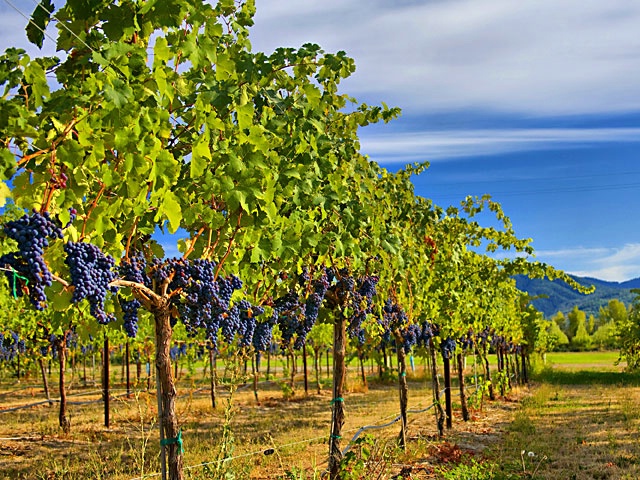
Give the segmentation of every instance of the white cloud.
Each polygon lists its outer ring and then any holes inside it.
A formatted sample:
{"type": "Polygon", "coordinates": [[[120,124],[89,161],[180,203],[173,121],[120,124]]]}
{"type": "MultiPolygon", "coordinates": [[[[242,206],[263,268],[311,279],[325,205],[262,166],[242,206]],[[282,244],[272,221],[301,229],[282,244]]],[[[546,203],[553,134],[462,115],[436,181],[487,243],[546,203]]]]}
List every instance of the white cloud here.
{"type": "MultiPolygon", "coordinates": [[[[319,43],[326,51],[344,50],[355,58],[358,68],[354,77],[346,82],[345,91],[369,102],[385,101],[409,111],[445,111],[473,109],[541,115],[630,112],[640,109],[640,39],[637,32],[640,21],[640,3],[626,0],[482,0],[324,0],[257,0],[257,13],[251,37],[256,50],[270,51],[279,46],[299,46],[307,42],[319,43]]],[[[0,50],[13,46],[27,47],[24,35],[25,19],[3,2],[0,12],[0,50]]],[[[28,16],[34,10],[35,1],[13,0],[14,4],[28,16]]],[[[53,49],[52,40],[46,39],[44,48],[53,49]]]]}
{"type": "Polygon", "coordinates": [[[475,108],[543,115],[618,112],[640,109],[640,37],[637,32],[640,21],[640,3],[623,0],[521,0],[451,0],[443,1],[333,0],[322,2],[307,0],[258,0],[254,44],[257,49],[270,50],[281,45],[296,46],[309,41],[318,43],[328,51],[344,50],[356,59],[358,70],[348,86],[349,93],[400,106],[409,111],[426,109],[432,111],[475,108]]]}
{"type": "Polygon", "coordinates": [[[572,274],[596,278],[604,280],[621,282],[634,278],[640,277],[640,243],[629,243],[620,247],[610,248],[579,248],[553,251],[536,251],[537,259],[551,264],[572,274]],[[574,262],[581,267],[572,268],[574,262]]]}
{"type": "Polygon", "coordinates": [[[361,136],[362,151],[376,161],[388,163],[405,163],[418,160],[434,161],[462,157],[490,155],[519,151],[567,147],[587,146],[605,142],[640,142],[640,128],[542,128],[532,129],[449,130],[367,135],[366,129],[361,136]]]}

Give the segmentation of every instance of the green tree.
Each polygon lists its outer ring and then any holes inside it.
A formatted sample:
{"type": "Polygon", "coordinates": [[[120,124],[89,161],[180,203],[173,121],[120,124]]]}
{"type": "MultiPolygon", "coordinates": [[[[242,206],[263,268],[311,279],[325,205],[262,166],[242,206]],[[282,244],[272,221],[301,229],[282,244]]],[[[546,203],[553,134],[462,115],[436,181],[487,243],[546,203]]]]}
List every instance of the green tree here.
{"type": "Polygon", "coordinates": [[[592,336],[596,329],[596,317],[592,314],[590,314],[587,323],[587,332],[592,336]]]}
{"type": "Polygon", "coordinates": [[[579,307],[575,306],[567,315],[567,328],[566,333],[570,341],[576,336],[579,326],[583,325],[586,332],[586,313],[578,308],[579,307]]]}
{"type": "Polygon", "coordinates": [[[555,323],[556,323],[561,330],[565,331],[567,328],[567,319],[564,314],[563,312],[559,311],[550,319],[555,323]]]}
{"type": "Polygon", "coordinates": [[[614,322],[609,322],[599,326],[593,334],[592,337],[593,345],[600,350],[610,350],[618,348],[618,344],[616,340],[616,326],[614,322]]]}
{"type": "Polygon", "coordinates": [[[582,315],[584,316],[579,316],[578,323],[576,328],[576,332],[572,339],[570,340],[570,344],[572,348],[580,351],[589,350],[592,344],[592,339],[587,330],[586,321],[586,315],[582,315]]]}
{"type": "Polygon", "coordinates": [[[556,321],[550,321],[548,329],[548,339],[549,351],[552,351],[566,348],[569,344],[569,340],[567,336],[560,327],[556,321]]]}
{"type": "Polygon", "coordinates": [[[606,306],[600,307],[598,318],[598,325],[603,325],[612,322],[619,324],[623,324],[626,320],[628,315],[628,309],[624,303],[617,299],[611,299],[606,306]]]}
{"type": "MultiPolygon", "coordinates": [[[[626,361],[628,371],[636,371],[640,369],[640,289],[631,290],[636,296],[629,310],[628,315],[618,315],[614,322],[617,341],[620,348],[620,361],[626,361]]],[[[617,310],[620,314],[622,310],[618,308],[617,310]]]]}

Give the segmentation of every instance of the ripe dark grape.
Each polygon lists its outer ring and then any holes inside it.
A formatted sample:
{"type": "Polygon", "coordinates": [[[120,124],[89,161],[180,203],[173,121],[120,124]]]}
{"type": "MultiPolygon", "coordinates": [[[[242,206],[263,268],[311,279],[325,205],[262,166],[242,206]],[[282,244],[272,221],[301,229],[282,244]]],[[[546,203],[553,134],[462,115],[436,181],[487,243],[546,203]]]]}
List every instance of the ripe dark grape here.
{"type": "Polygon", "coordinates": [[[69,242],[63,247],[67,255],[65,262],[69,267],[70,271],[71,283],[74,287],[72,302],[77,303],[84,299],[88,299],[90,306],[90,313],[100,324],[106,324],[115,320],[115,316],[104,311],[104,303],[108,292],[117,293],[117,288],[109,285],[116,277],[114,270],[114,259],[110,256],[105,256],[98,247],[88,243],[79,243],[69,242]]]}
{"type": "Polygon", "coordinates": [[[413,346],[418,344],[419,340],[422,336],[422,332],[420,326],[416,324],[409,324],[402,332],[403,344],[403,348],[405,353],[409,353],[413,347],[413,346]]]}
{"type": "Polygon", "coordinates": [[[74,222],[77,217],[77,210],[74,208],[69,208],[69,212],[70,216],[68,223],[62,228],[66,229],[67,228],[74,222]]]}
{"type": "Polygon", "coordinates": [[[239,327],[240,322],[238,309],[231,306],[231,301],[234,291],[242,288],[242,281],[234,275],[215,278],[216,265],[213,261],[202,259],[192,260],[175,258],[162,261],[155,259],[151,265],[149,277],[150,287],[162,290],[165,284],[167,292],[180,292],[180,295],[172,295],[171,300],[172,304],[177,310],[181,319],[190,335],[194,335],[201,329],[205,329],[208,337],[216,349],[218,330],[223,327],[223,337],[232,339],[239,327]]]}
{"type": "Polygon", "coordinates": [[[27,293],[31,302],[37,310],[43,310],[47,305],[45,293],[45,287],[50,286],[52,282],[51,274],[43,258],[44,248],[49,245],[48,238],[59,239],[63,238],[62,230],[51,218],[47,211],[42,215],[35,211],[30,215],[25,215],[17,220],[7,222],[4,226],[4,231],[7,236],[18,243],[18,251],[8,253],[0,257],[0,267],[5,268],[5,274],[9,281],[9,287],[16,296],[20,297],[27,293]]]}
{"type": "Polygon", "coordinates": [[[274,307],[272,319],[272,323],[277,323],[281,332],[282,338],[281,345],[283,349],[290,345],[292,340],[299,328],[304,316],[304,308],[300,301],[298,293],[294,289],[290,289],[286,294],[279,298],[274,303],[274,307]]]}
{"type": "Polygon", "coordinates": [[[146,273],[147,263],[143,253],[138,251],[128,257],[122,259],[118,268],[118,274],[125,280],[135,282],[150,287],[152,283],[146,273]]]}
{"type": "Polygon", "coordinates": [[[25,353],[26,347],[24,340],[14,331],[10,331],[5,333],[0,332],[0,361],[11,361],[19,354],[25,353]]]}
{"type": "Polygon", "coordinates": [[[124,322],[123,327],[128,337],[135,338],[137,334],[139,317],[138,316],[138,312],[141,305],[139,301],[135,298],[131,300],[120,299],[120,303],[123,313],[123,318],[124,322]]]}
{"type": "Polygon", "coordinates": [[[443,357],[447,359],[451,359],[456,349],[456,341],[450,337],[443,340],[441,344],[441,349],[443,357]]]}

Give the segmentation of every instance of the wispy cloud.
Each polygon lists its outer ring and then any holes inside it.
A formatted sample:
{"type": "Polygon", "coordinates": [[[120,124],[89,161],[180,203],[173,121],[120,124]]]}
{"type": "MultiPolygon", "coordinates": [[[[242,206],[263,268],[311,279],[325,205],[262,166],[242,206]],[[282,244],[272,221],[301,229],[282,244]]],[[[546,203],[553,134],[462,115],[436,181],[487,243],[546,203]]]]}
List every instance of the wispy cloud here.
{"type": "Polygon", "coordinates": [[[364,132],[361,138],[362,151],[375,160],[387,163],[403,163],[419,160],[433,161],[472,156],[492,155],[512,152],[585,146],[609,142],[640,142],[640,128],[538,128],[531,129],[450,130],[398,133],[369,136],[364,132]]]}
{"type": "Polygon", "coordinates": [[[619,247],[609,248],[581,248],[547,251],[542,250],[535,253],[538,260],[545,261],[572,274],[591,277],[611,281],[616,281],[620,282],[634,278],[640,277],[640,243],[629,243],[619,247]],[[573,268],[574,265],[581,265],[577,268],[573,268]]]}
{"type": "MultiPolygon", "coordinates": [[[[472,108],[540,115],[629,112],[640,109],[640,38],[637,33],[640,22],[640,3],[626,0],[483,0],[405,0],[393,2],[385,0],[257,0],[257,14],[251,37],[254,49],[269,51],[281,46],[299,46],[307,42],[318,43],[328,51],[344,50],[356,60],[358,70],[345,87],[345,91],[371,102],[385,101],[409,111],[448,111],[472,108]]],[[[27,46],[24,35],[25,18],[3,3],[0,12],[0,50],[10,46],[27,46]]],[[[34,10],[35,1],[14,0],[14,4],[28,16],[34,10]]],[[[51,50],[52,42],[47,39],[44,47],[51,50]]]]}
{"type": "Polygon", "coordinates": [[[253,42],[257,49],[269,50],[281,45],[296,46],[308,41],[318,43],[329,51],[344,50],[356,59],[358,70],[348,85],[348,91],[375,101],[383,100],[408,110],[444,111],[467,108],[475,108],[543,115],[636,111],[640,106],[640,36],[636,35],[640,22],[640,3],[626,0],[521,0],[450,0],[446,1],[330,0],[323,2],[292,0],[258,0],[253,42]]]}

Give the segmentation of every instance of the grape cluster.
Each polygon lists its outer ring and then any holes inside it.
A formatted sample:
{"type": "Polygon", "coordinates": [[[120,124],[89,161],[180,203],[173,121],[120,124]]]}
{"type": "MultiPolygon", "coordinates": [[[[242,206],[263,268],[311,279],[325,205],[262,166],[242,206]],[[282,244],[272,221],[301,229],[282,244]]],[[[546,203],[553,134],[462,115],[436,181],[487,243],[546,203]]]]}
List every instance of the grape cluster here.
{"type": "Polygon", "coordinates": [[[7,236],[18,243],[18,251],[0,256],[0,267],[6,269],[5,273],[9,281],[9,286],[16,296],[22,296],[26,291],[31,302],[37,310],[42,310],[47,307],[45,292],[45,287],[50,286],[52,282],[51,274],[43,257],[44,248],[49,245],[48,238],[59,239],[63,238],[62,230],[51,218],[47,211],[42,215],[35,211],[30,215],[25,215],[17,220],[7,222],[4,226],[4,231],[7,236]]]}
{"type": "Polygon", "coordinates": [[[283,350],[290,345],[292,340],[300,328],[303,323],[305,309],[300,300],[300,297],[293,287],[287,293],[275,300],[271,322],[278,325],[281,333],[281,346],[283,350]]]}
{"type": "Polygon", "coordinates": [[[346,307],[350,314],[348,320],[348,333],[352,338],[356,338],[361,346],[365,343],[365,332],[361,325],[367,317],[372,312],[373,304],[373,298],[376,293],[376,288],[379,278],[375,276],[365,276],[355,279],[346,268],[338,270],[330,269],[326,270],[326,275],[330,283],[329,291],[326,296],[331,299],[329,306],[333,308],[338,307],[346,307]]]}
{"type": "Polygon", "coordinates": [[[119,275],[125,280],[135,282],[150,287],[151,283],[149,278],[146,273],[147,263],[143,253],[138,251],[131,255],[122,259],[117,270],[119,275]]]}
{"type": "Polygon", "coordinates": [[[24,340],[21,339],[17,333],[13,331],[11,331],[4,333],[0,332],[0,361],[11,361],[19,354],[26,352],[26,346],[24,340]]]}
{"type": "Polygon", "coordinates": [[[396,329],[403,329],[408,322],[408,318],[403,308],[396,302],[389,298],[385,302],[383,309],[383,315],[381,325],[387,330],[392,331],[396,329]]]}
{"type": "Polygon", "coordinates": [[[468,329],[470,330],[464,335],[460,338],[459,343],[462,349],[465,350],[473,349],[473,348],[475,344],[475,334],[474,334],[472,329],[468,329]]]}
{"type": "Polygon", "coordinates": [[[311,281],[310,275],[302,276],[300,284],[304,292],[305,283],[311,282],[311,287],[310,292],[304,301],[304,317],[297,330],[297,334],[296,341],[294,345],[296,349],[301,348],[306,342],[306,338],[316,322],[319,314],[319,310],[325,298],[327,292],[330,286],[330,282],[326,270],[322,270],[318,278],[311,281]]]}
{"type": "MultiPolygon", "coordinates": [[[[241,300],[238,305],[240,324],[237,333],[240,337],[239,346],[245,348],[253,345],[253,341],[258,324],[257,321],[257,317],[261,316],[264,312],[264,308],[260,306],[255,306],[246,300],[241,300]]],[[[262,324],[266,326],[270,324],[262,324]]],[[[269,338],[270,334],[271,330],[269,330],[269,338]]]]}
{"type": "Polygon", "coordinates": [[[78,342],[78,336],[75,329],[66,331],[64,337],[60,337],[55,334],[49,335],[48,339],[49,345],[40,348],[41,353],[44,357],[50,352],[53,359],[57,359],[63,340],[64,340],[66,349],[73,349],[77,348],[78,342]]]}
{"type": "Polygon", "coordinates": [[[135,338],[137,334],[138,326],[138,312],[141,305],[137,299],[127,300],[120,298],[120,303],[123,313],[123,320],[124,322],[123,327],[128,337],[135,338]]]}
{"type": "Polygon", "coordinates": [[[483,347],[487,345],[490,341],[491,338],[493,334],[493,331],[487,326],[480,332],[476,334],[476,342],[478,346],[482,346],[483,347]]]}
{"type": "Polygon", "coordinates": [[[450,337],[443,340],[441,344],[441,349],[443,358],[450,359],[452,358],[455,352],[456,348],[456,341],[450,337]]]}
{"type": "Polygon", "coordinates": [[[155,259],[151,267],[150,280],[152,285],[161,290],[166,286],[168,292],[181,291],[181,295],[172,295],[172,305],[175,306],[189,334],[193,335],[200,329],[205,329],[215,348],[217,344],[218,329],[222,327],[225,338],[233,338],[236,332],[240,327],[240,310],[236,307],[230,305],[233,292],[242,288],[242,281],[235,275],[215,278],[216,264],[210,260],[198,259],[193,261],[175,258],[163,261],[155,259]]]}
{"type": "Polygon", "coordinates": [[[361,325],[368,315],[372,313],[373,307],[373,298],[376,293],[376,287],[379,280],[378,276],[365,276],[357,280],[357,289],[351,295],[352,313],[349,319],[348,331],[352,338],[356,338],[361,346],[365,343],[365,332],[361,325]]]}
{"type": "Polygon", "coordinates": [[[506,340],[502,335],[498,335],[494,334],[491,339],[490,343],[495,349],[504,348],[506,347],[506,340]]]}
{"type": "Polygon", "coordinates": [[[405,353],[409,353],[413,347],[413,346],[417,345],[422,337],[422,331],[421,327],[417,324],[410,324],[402,331],[403,347],[405,353]]]}
{"type": "MultiPolygon", "coordinates": [[[[151,281],[146,272],[147,263],[143,253],[139,251],[129,256],[122,259],[117,269],[120,276],[125,280],[135,282],[151,288],[151,281]]],[[[120,296],[120,304],[123,311],[124,329],[127,334],[130,338],[135,338],[138,328],[139,317],[138,312],[141,306],[140,302],[137,299],[127,300],[120,296]]]]}
{"type": "Polygon", "coordinates": [[[80,242],[67,242],[64,247],[67,256],[64,261],[69,267],[70,271],[71,283],[74,287],[72,302],[77,303],[84,299],[88,299],[90,306],[90,313],[100,324],[106,324],[115,320],[115,316],[104,311],[104,303],[108,292],[116,293],[118,288],[109,285],[116,277],[114,270],[115,263],[112,257],[104,255],[99,248],[92,244],[80,242]]]}
{"type": "Polygon", "coordinates": [[[439,332],[439,327],[437,324],[433,324],[428,321],[424,321],[421,326],[421,335],[418,341],[418,345],[422,345],[425,347],[429,347],[430,341],[434,337],[438,336],[439,332]]]}
{"type": "Polygon", "coordinates": [[[181,357],[186,356],[187,352],[187,344],[183,342],[176,346],[176,345],[172,346],[170,349],[170,357],[173,362],[181,357]]]}
{"type": "Polygon", "coordinates": [[[62,228],[66,229],[67,228],[74,222],[77,217],[77,210],[74,208],[69,208],[69,212],[70,216],[68,223],[62,228]]]}
{"type": "Polygon", "coordinates": [[[265,352],[269,351],[271,346],[272,340],[272,331],[274,324],[270,321],[264,321],[262,322],[256,322],[255,330],[254,331],[252,340],[252,344],[254,348],[257,352],[265,352]]]}

